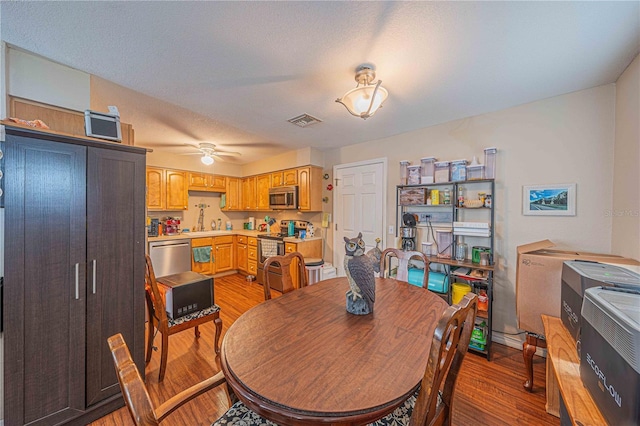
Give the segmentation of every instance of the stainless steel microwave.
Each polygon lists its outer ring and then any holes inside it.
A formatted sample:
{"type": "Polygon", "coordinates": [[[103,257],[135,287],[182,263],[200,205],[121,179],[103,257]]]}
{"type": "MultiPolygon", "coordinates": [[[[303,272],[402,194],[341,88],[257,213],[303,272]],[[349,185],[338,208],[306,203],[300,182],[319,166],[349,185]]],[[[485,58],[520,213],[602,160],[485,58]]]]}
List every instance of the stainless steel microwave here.
{"type": "Polygon", "coordinates": [[[278,210],[291,209],[298,209],[298,186],[282,186],[269,189],[269,205],[270,209],[278,210]]]}

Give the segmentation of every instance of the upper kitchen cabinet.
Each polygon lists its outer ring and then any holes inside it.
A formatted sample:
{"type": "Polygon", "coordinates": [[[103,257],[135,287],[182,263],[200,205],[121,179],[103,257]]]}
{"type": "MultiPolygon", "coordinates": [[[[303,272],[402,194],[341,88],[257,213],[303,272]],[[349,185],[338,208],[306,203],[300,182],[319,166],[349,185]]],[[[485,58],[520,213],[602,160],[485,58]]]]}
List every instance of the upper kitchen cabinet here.
{"type": "Polygon", "coordinates": [[[322,211],[322,169],[318,167],[308,166],[306,167],[298,168],[297,171],[298,196],[299,210],[306,211],[322,211]]]}
{"type": "Polygon", "coordinates": [[[242,210],[257,210],[256,185],[256,176],[250,176],[242,179],[242,191],[241,195],[242,201],[242,210]]]}
{"type": "Polygon", "coordinates": [[[291,169],[287,170],[273,172],[271,174],[271,187],[287,186],[294,185],[298,184],[298,169],[291,169]]]}
{"type": "Polygon", "coordinates": [[[156,211],[161,210],[186,210],[188,202],[188,173],[185,171],[167,169],[152,167],[147,167],[147,206],[148,210],[156,211]]]}
{"type": "Polygon", "coordinates": [[[5,216],[7,223],[4,242],[4,298],[1,303],[4,319],[4,425],[43,425],[86,424],[124,405],[106,339],[116,333],[123,333],[139,370],[144,372],[144,288],[139,284],[144,281],[145,205],[144,191],[145,150],[119,144],[67,137],[7,126],[4,150],[5,216]],[[114,229],[114,217],[119,224],[114,229]]]}
{"type": "Polygon", "coordinates": [[[242,201],[241,196],[242,192],[241,188],[242,182],[242,178],[230,177],[226,177],[226,187],[225,206],[221,209],[224,211],[235,211],[242,210],[242,201]]]}
{"type": "Polygon", "coordinates": [[[260,175],[256,177],[256,210],[269,210],[269,192],[271,177],[268,173],[264,175],[260,175]]]}
{"type": "Polygon", "coordinates": [[[226,192],[226,177],[218,175],[201,173],[195,173],[189,172],[189,183],[188,190],[198,191],[215,192],[226,192]]]}

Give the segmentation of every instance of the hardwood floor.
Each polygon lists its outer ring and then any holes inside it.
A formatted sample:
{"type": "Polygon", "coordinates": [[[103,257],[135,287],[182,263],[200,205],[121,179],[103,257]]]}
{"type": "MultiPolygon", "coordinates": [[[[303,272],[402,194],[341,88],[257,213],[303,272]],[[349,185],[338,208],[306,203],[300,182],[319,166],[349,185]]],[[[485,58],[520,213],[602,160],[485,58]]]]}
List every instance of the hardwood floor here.
{"type": "MultiPolygon", "coordinates": [[[[491,363],[481,356],[469,353],[465,358],[458,381],[454,403],[453,425],[560,425],[559,419],[545,412],[545,358],[534,357],[534,388],[532,393],[526,392],[521,385],[525,378],[521,351],[497,344],[493,344],[494,351],[491,363]]],[[[200,325],[201,337],[196,340],[192,331],[187,330],[170,337],[167,370],[164,382],[158,383],[160,351],[155,352],[146,370],[147,385],[151,399],[156,405],[168,399],[180,391],[216,373],[220,368],[214,354],[213,341],[215,332],[213,324],[200,325]]],[[[223,322],[223,336],[230,324],[243,313],[264,300],[262,286],[245,281],[243,276],[237,274],[215,279],[215,301],[221,308],[221,318],[223,322]]],[[[178,425],[210,425],[228,409],[227,395],[221,387],[208,392],[173,413],[162,424],[167,426],[178,425]]],[[[125,406],[124,407],[90,424],[94,426],[121,425],[134,425],[125,406]]],[[[279,293],[272,290],[272,297],[278,297],[279,293]]],[[[156,345],[160,345],[160,337],[155,338],[156,345]]]]}

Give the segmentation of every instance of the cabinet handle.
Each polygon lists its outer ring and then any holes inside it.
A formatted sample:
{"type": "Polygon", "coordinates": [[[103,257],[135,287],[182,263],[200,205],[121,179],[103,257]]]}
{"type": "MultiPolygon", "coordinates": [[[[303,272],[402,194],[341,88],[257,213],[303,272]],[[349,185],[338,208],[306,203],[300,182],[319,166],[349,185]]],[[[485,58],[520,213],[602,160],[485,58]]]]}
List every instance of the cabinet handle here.
{"type": "Polygon", "coordinates": [[[76,263],[75,266],[75,299],[78,300],[79,298],[79,263],[76,263]]]}
{"type": "Polygon", "coordinates": [[[96,278],[97,264],[97,259],[95,259],[92,261],[93,265],[92,271],[93,277],[93,286],[92,288],[93,294],[96,294],[96,290],[97,282],[96,278]]]}

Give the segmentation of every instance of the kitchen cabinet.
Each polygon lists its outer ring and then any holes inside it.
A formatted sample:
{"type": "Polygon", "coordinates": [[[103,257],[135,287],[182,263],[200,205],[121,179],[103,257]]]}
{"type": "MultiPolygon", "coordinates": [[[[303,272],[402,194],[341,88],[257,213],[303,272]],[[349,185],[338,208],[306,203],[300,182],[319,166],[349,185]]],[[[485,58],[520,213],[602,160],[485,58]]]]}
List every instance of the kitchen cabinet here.
{"type": "Polygon", "coordinates": [[[258,245],[256,237],[248,237],[248,251],[247,258],[248,256],[247,265],[247,272],[251,275],[257,276],[257,272],[258,253],[257,245],[258,245]]]}
{"type": "MultiPolygon", "coordinates": [[[[449,251],[451,255],[447,257],[429,256],[429,263],[441,265],[449,282],[449,292],[446,296],[450,302],[453,293],[452,284],[456,282],[469,285],[473,291],[486,298],[486,302],[479,306],[487,307],[478,310],[475,327],[482,336],[475,332],[468,350],[481,353],[491,360],[492,320],[492,308],[494,285],[494,260],[496,256],[494,249],[494,211],[492,207],[495,199],[485,207],[478,199],[481,193],[495,197],[495,183],[493,179],[459,181],[416,185],[397,185],[397,201],[396,224],[398,231],[401,226],[403,213],[415,213],[420,220],[417,226],[425,226],[425,233],[433,228],[452,230],[453,241],[449,251]],[[482,265],[473,262],[472,251],[474,246],[487,247],[491,253],[488,265],[482,265]],[[465,260],[455,260],[457,244],[467,244],[467,254],[465,260]],[[443,200],[445,191],[449,193],[449,202],[445,204],[443,200]],[[460,205],[460,198],[466,201],[460,205]],[[472,199],[476,204],[468,203],[472,199]],[[427,204],[427,200],[431,200],[431,204],[427,204]]],[[[444,253],[447,248],[435,246],[438,253],[444,253]]]]}
{"type": "Polygon", "coordinates": [[[212,260],[208,262],[196,262],[194,258],[193,248],[204,247],[209,247],[212,249],[211,254],[214,255],[213,246],[213,237],[206,237],[204,238],[195,238],[191,239],[191,245],[192,249],[191,256],[191,271],[199,273],[209,275],[213,274],[214,268],[213,266],[214,264],[212,260]]]}
{"type": "MultiPolygon", "coordinates": [[[[287,254],[298,251],[304,258],[322,258],[322,239],[307,240],[303,240],[298,242],[285,242],[285,254],[287,254]]],[[[290,269],[293,281],[294,288],[298,288],[300,280],[298,273],[298,261],[294,260],[291,264],[290,269]]]]}
{"type": "Polygon", "coordinates": [[[166,182],[166,210],[188,210],[188,197],[187,172],[167,169],[165,170],[166,182]]]}
{"type": "Polygon", "coordinates": [[[226,192],[226,176],[202,173],[195,173],[189,172],[189,181],[188,190],[196,191],[217,192],[226,192]]]}
{"type": "Polygon", "coordinates": [[[235,261],[234,252],[234,238],[231,234],[226,236],[215,237],[213,242],[215,251],[214,258],[214,272],[217,273],[229,271],[234,269],[234,259],[235,261]]]}
{"type": "Polygon", "coordinates": [[[248,272],[248,246],[247,241],[248,237],[240,235],[236,236],[236,258],[237,262],[236,263],[237,269],[243,272],[248,272]]]}
{"type": "Polygon", "coordinates": [[[268,174],[256,176],[256,209],[264,211],[265,210],[269,210],[269,193],[271,178],[272,177],[268,174]]]}
{"type": "Polygon", "coordinates": [[[5,228],[3,313],[4,317],[4,422],[8,425],[86,424],[124,405],[106,340],[111,334],[122,333],[129,345],[137,367],[144,375],[144,287],[139,284],[144,281],[145,205],[145,150],[119,144],[67,137],[6,126],[5,155],[5,220],[12,225],[5,228]]]}
{"type": "Polygon", "coordinates": [[[235,211],[242,210],[242,201],[241,196],[242,192],[241,187],[242,183],[242,179],[234,177],[227,177],[226,182],[226,196],[225,207],[221,210],[228,211],[235,211]]]}
{"type": "Polygon", "coordinates": [[[318,167],[306,166],[308,167],[297,168],[298,199],[299,205],[299,210],[304,211],[322,211],[322,169],[318,167]]]}
{"type": "Polygon", "coordinates": [[[147,209],[151,211],[160,211],[167,210],[171,211],[182,210],[186,210],[188,201],[188,177],[186,171],[173,170],[154,167],[147,167],[146,171],[147,181],[147,209]]]}
{"type": "Polygon", "coordinates": [[[257,210],[256,185],[256,176],[250,176],[242,179],[242,188],[241,195],[243,211],[252,210],[257,210]]]}
{"type": "Polygon", "coordinates": [[[299,184],[299,177],[298,170],[296,169],[291,169],[289,170],[285,170],[282,172],[283,176],[283,184],[284,186],[295,185],[299,184]]]}

